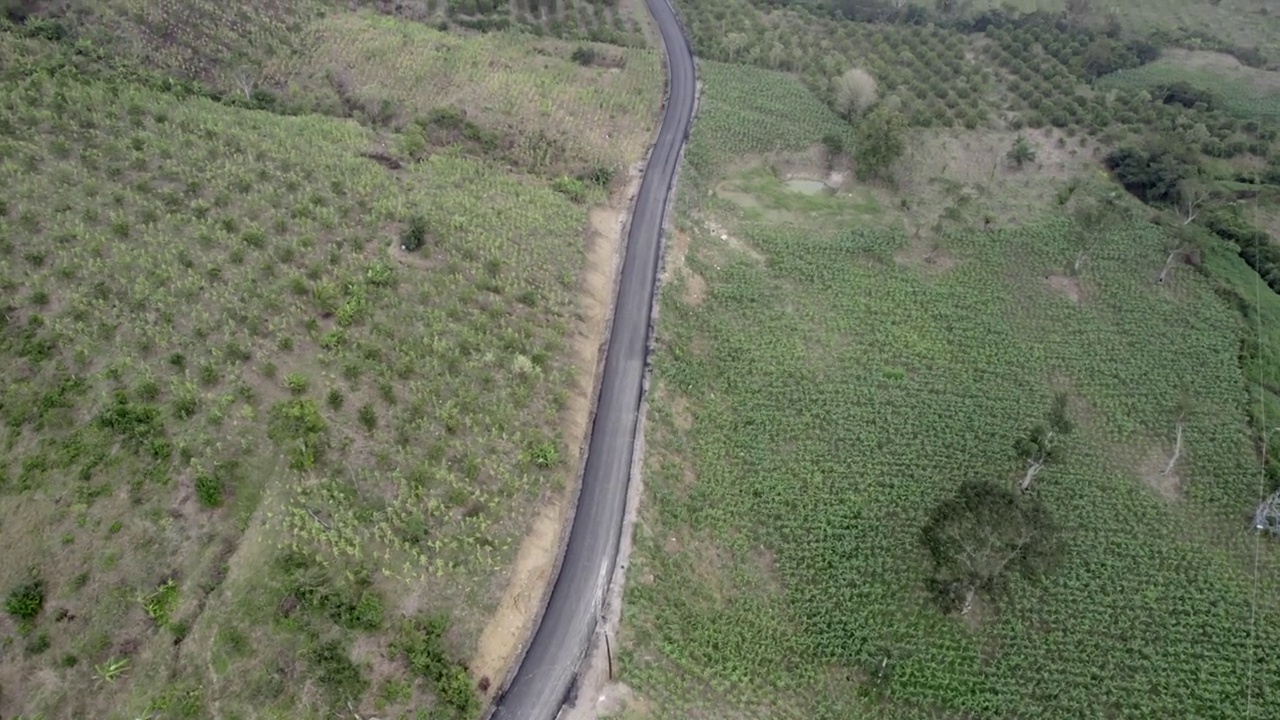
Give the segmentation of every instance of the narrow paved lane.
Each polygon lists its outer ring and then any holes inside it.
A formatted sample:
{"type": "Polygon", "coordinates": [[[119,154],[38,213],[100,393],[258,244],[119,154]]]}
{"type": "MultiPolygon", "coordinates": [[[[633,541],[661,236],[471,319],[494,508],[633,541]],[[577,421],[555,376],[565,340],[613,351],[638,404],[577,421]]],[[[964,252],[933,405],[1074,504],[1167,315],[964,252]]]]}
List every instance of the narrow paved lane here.
{"type": "Polygon", "coordinates": [[[595,630],[620,543],[639,410],[652,303],[659,269],[659,246],[668,195],[677,171],[681,150],[688,135],[695,101],[696,81],[692,51],[668,0],[645,0],[659,31],[667,61],[668,97],[657,138],[644,173],[631,220],[597,406],[579,499],[563,561],[544,613],[520,665],[505,693],[497,699],[491,720],[551,720],[557,716],[595,630]]]}

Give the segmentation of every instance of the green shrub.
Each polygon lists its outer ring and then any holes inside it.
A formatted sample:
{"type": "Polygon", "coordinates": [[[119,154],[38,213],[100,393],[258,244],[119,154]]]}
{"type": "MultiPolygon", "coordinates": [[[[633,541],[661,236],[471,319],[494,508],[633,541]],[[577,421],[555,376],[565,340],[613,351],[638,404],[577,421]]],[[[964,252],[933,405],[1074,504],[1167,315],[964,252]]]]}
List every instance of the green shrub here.
{"type": "Polygon", "coordinates": [[[581,204],[585,202],[587,198],[587,188],[585,184],[582,180],[565,176],[558,179],[553,183],[553,189],[569,198],[574,203],[581,204]]]}
{"type": "Polygon", "coordinates": [[[25,648],[25,653],[31,656],[38,655],[48,650],[51,645],[50,637],[46,631],[41,631],[34,636],[27,644],[25,648]]]}
{"type": "Polygon", "coordinates": [[[369,404],[365,404],[360,407],[358,411],[358,419],[361,424],[367,431],[372,432],[377,426],[377,414],[375,408],[369,404]]]}
{"type": "Polygon", "coordinates": [[[309,379],[305,374],[294,372],[285,376],[285,386],[292,394],[297,395],[305,393],[309,386],[309,379]]]}
{"type": "Polygon", "coordinates": [[[421,215],[414,215],[410,219],[402,235],[401,249],[410,252],[417,251],[425,245],[429,234],[429,225],[425,217],[421,215]]]}
{"type": "Polygon", "coordinates": [[[579,174],[578,179],[584,182],[598,187],[605,188],[611,183],[616,175],[616,169],[607,165],[596,165],[579,174]]]}
{"type": "Polygon", "coordinates": [[[5,610],[9,615],[22,622],[31,622],[38,616],[42,609],[45,601],[45,585],[42,580],[35,578],[11,590],[5,602],[5,610]]]}
{"type": "Polygon", "coordinates": [[[579,45],[571,54],[571,60],[579,65],[586,66],[592,65],[597,60],[597,54],[595,50],[589,46],[579,45]]]}
{"type": "Polygon", "coordinates": [[[291,468],[298,470],[309,470],[320,460],[327,445],[327,425],[312,399],[297,398],[292,400],[279,402],[271,408],[267,434],[276,444],[289,453],[291,468]]]}
{"type": "Polygon", "coordinates": [[[326,403],[331,410],[338,411],[344,406],[344,396],[340,389],[336,388],[331,388],[327,394],[326,403]]]}
{"type": "Polygon", "coordinates": [[[339,703],[348,703],[358,700],[365,692],[368,682],[361,669],[351,661],[346,647],[337,640],[330,640],[319,643],[306,653],[306,658],[314,672],[315,679],[331,698],[339,703]]]}
{"type": "Polygon", "coordinates": [[[223,504],[223,487],[222,480],[215,474],[201,474],[195,478],[194,484],[197,498],[201,505],[207,508],[217,508],[223,504]]]}
{"type": "Polygon", "coordinates": [[[557,443],[550,440],[545,441],[532,444],[529,450],[529,459],[536,466],[542,468],[548,468],[553,467],[559,464],[561,459],[560,449],[557,443]]]}
{"type": "Polygon", "coordinates": [[[398,638],[392,645],[392,650],[404,658],[411,672],[424,678],[432,683],[440,702],[452,708],[458,714],[467,717],[477,714],[480,708],[479,699],[473,691],[465,666],[451,659],[443,643],[443,638],[448,626],[447,618],[438,616],[408,620],[402,627],[398,638]]]}

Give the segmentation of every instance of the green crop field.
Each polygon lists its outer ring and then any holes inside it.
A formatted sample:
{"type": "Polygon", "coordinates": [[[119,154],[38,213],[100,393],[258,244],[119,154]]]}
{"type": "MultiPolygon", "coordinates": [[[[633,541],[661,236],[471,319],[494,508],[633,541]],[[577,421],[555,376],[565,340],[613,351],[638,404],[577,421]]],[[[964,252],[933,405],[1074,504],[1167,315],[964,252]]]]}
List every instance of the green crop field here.
{"type": "Polygon", "coordinates": [[[682,179],[681,223],[662,300],[642,506],[623,613],[620,680],[635,693],[619,717],[923,718],[1268,717],[1280,698],[1280,662],[1276,658],[1280,553],[1247,525],[1259,497],[1271,490],[1255,455],[1251,415],[1262,387],[1274,388],[1280,299],[1231,250],[1210,249],[1198,269],[1180,264],[1159,284],[1170,237],[1136,201],[1126,200],[1081,272],[1070,273],[1079,231],[1052,197],[1077,186],[1061,167],[1085,177],[1101,169],[1089,155],[1037,139],[1040,168],[1006,168],[1004,142],[973,178],[958,182],[957,148],[984,149],[990,128],[920,150],[918,186],[964,185],[960,192],[900,202],[891,185],[846,183],[837,194],[804,195],[786,190],[789,177],[821,177],[826,171],[803,151],[845,127],[795,76],[708,61],[701,66],[705,90],[682,179]],[[1043,414],[1055,392],[1065,392],[1075,430],[1034,491],[1056,529],[1057,564],[1040,578],[1013,578],[998,599],[947,615],[929,597],[929,554],[920,536],[937,502],[971,479],[1010,483],[1023,476],[1014,441],[1043,414]],[[1008,216],[994,212],[1016,184],[1045,189],[1039,205],[1008,216]],[[1257,338],[1263,336],[1242,370],[1241,339],[1257,338]],[[940,222],[922,235],[908,231],[936,213],[940,222]],[[1247,322],[1227,297],[1248,297],[1247,322]]]}
{"type": "MultiPolygon", "coordinates": [[[[1268,450],[1280,413],[1280,228],[1277,20],[1256,2],[1155,0],[1126,3],[851,0],[676,2],[696,51],[704,92],[686,155],[664,272],[641,501],[614,664],[626,718],[1271,718],[1280,698],[1280,545],[1250,525],[1261,500],[1280,489],[1280,461],[1268,450]]],[[[552,565],[587,409],[585,372],[594,366],[628,175],[651,139],[665,74],[640,0],[269,0],[2,0],[0,30],[0,356],[8,370],[0,389],[0,716],[24,718],[476,718],[501,681],[552,565]]]]}
{"type": "Polygon", "coordinates": [[[478,640],[498,607],[536,508],[570,482],[579,440],[566,431],[581,362],[570,340],[584,332],[581,297],[589,207],[604,205],[646,148],[661,95],[661,63],[653,51],[596,45],[596,63],[571,60],[573,43],[517,33],[464,37],[370,13],[309,14],[320,4],[278,3],[230,28],[230,37],[287,36],[246,76],[232,63],[189,66],[183,47],[207,51],[232,8],[147,2],[141,15],[116,14],[118,3],[48,24],[6,25],[0,33],[0,356],[7,370],[0,388],[0,527],[5,549],[0,567],[0,714],[7,718],[167,718],[474,717],[493,679],[471,673],[478,640]],[[147,12],[184,23],[191,45],[141,36],[133,54],[97,42],[83,23],[114,17],[135,34],[147,12]]]}

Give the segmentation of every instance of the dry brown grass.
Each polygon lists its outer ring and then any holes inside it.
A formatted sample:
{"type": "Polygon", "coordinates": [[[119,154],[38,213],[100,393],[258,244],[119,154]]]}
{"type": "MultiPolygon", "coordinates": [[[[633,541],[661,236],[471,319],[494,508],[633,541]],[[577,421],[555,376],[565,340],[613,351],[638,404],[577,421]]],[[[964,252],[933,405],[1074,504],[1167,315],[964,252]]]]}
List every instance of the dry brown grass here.
{"type": "Polygon", "coordinates": [[[507,35],[452,36],[421,25],[409,25],[373,14],[334,14],[309,26],[305,55],[285,57],[267,67],[269,76],[285,79],[292,94],[302,97],[328,97],[327,103],[336,103],[335,86],[341,86],[357,104],[380,111],[385,102],[391,124],[406,122],[441,107],[456,107],[482,126],[510,135],[529,145],[528,152],[541,155],[543,145],[576,156],[579,163],[607,162],[620,170],[644,156],[664,83],[659,56],[651,50],[609,50],[619,56],[621,67],[582,66],[569,59],[576,45],[560,40],[507,35]]]}
{"type": "Polygon", "coordinates": [[[1020,132],[988,130],[928,130],[915,133],[895,173],[899,183],[897,193],[910,199],[912,209],[908,213],[912,226],[927,227],[935,223],[947,208],[955,207],[961,210],[967,224],[981,228],[988,218],[995,227],[1014,227],[1043,215],[1060,185],[1075,176],[1096,171],[1096,148],[1083,146],[1079,138],[1069,138],[1052,129],[1031,129],[1020,132]],[[1017,169],[1008,162],[1007,155],[1019,134],[1025,136],[1036,152],[1036,160],[1017,169]]]}
{"type": "Polygon", "coordinates": [[[1169,48],[1162,52],[1159,62],[1177,67],[1220,74],[1228,78],[1242,81],[1263,94],[1273,94],[1280,91],[1280,72],[1250,67],[1243,64],[1234,56],[1219,52],[1178,48],[1169,48]]]}

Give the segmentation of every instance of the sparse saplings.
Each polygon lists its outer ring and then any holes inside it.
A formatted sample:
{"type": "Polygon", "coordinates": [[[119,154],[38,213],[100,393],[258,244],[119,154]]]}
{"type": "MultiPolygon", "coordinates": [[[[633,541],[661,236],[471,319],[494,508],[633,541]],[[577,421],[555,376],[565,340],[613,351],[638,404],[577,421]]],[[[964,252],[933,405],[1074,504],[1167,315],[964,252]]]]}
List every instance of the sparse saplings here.
{"type": "Polygon", "coordinates": [[[1020,169],[1027,163],[1034,163],[1038,157],[1035,149],[1023,134],[1019,134],[1016,138],[1006,157],[1011,164],[1020,169]]]}
{"type": "Polygon", "coordinates": [[[1025,436],[1018,439],[1015,448],[1020,458],[1026,465],[1025,473],[1018,483],[1018,491],[1025,494],[1048,464],[1061,458],[1063,438],[1072,431],[1072,423],[1067,413],[1067,394],[1059,392],[1055,396],[1046,420],[1036,424],[1025,436]]]}
{"type": "Polygon", "coordinates": [[[943,611],[967,614],[980,592],[990,597],[998,593],[1013,572],[1035,577],[1051,568],[1055,553],[1051,542],[1052,530],[1048,516],[1036,497],[1019,494],[986,480],[970,480],[963,483],[954,495],[940,502],[932,511],[923,530],[923,541],[932,559],[933,571],[928,583],[943,611]]]}
{"type": "Polygon", "coordinates": [[[851,68],[833,81],[836,109],[842,116],[851,121],[863,115],[875,104],[878,98],[878,87],[874,78],[867,72],[859,68],[851,68]]]}
{"type": "Polygon", "coordinates": [[[890,108],[881,106],[874,109],[858,126],[857,140],[854,156],[858,174],[864,178],[879,175],[901,157],[906,147],[907,120],[901,113],[890,108]]]}

